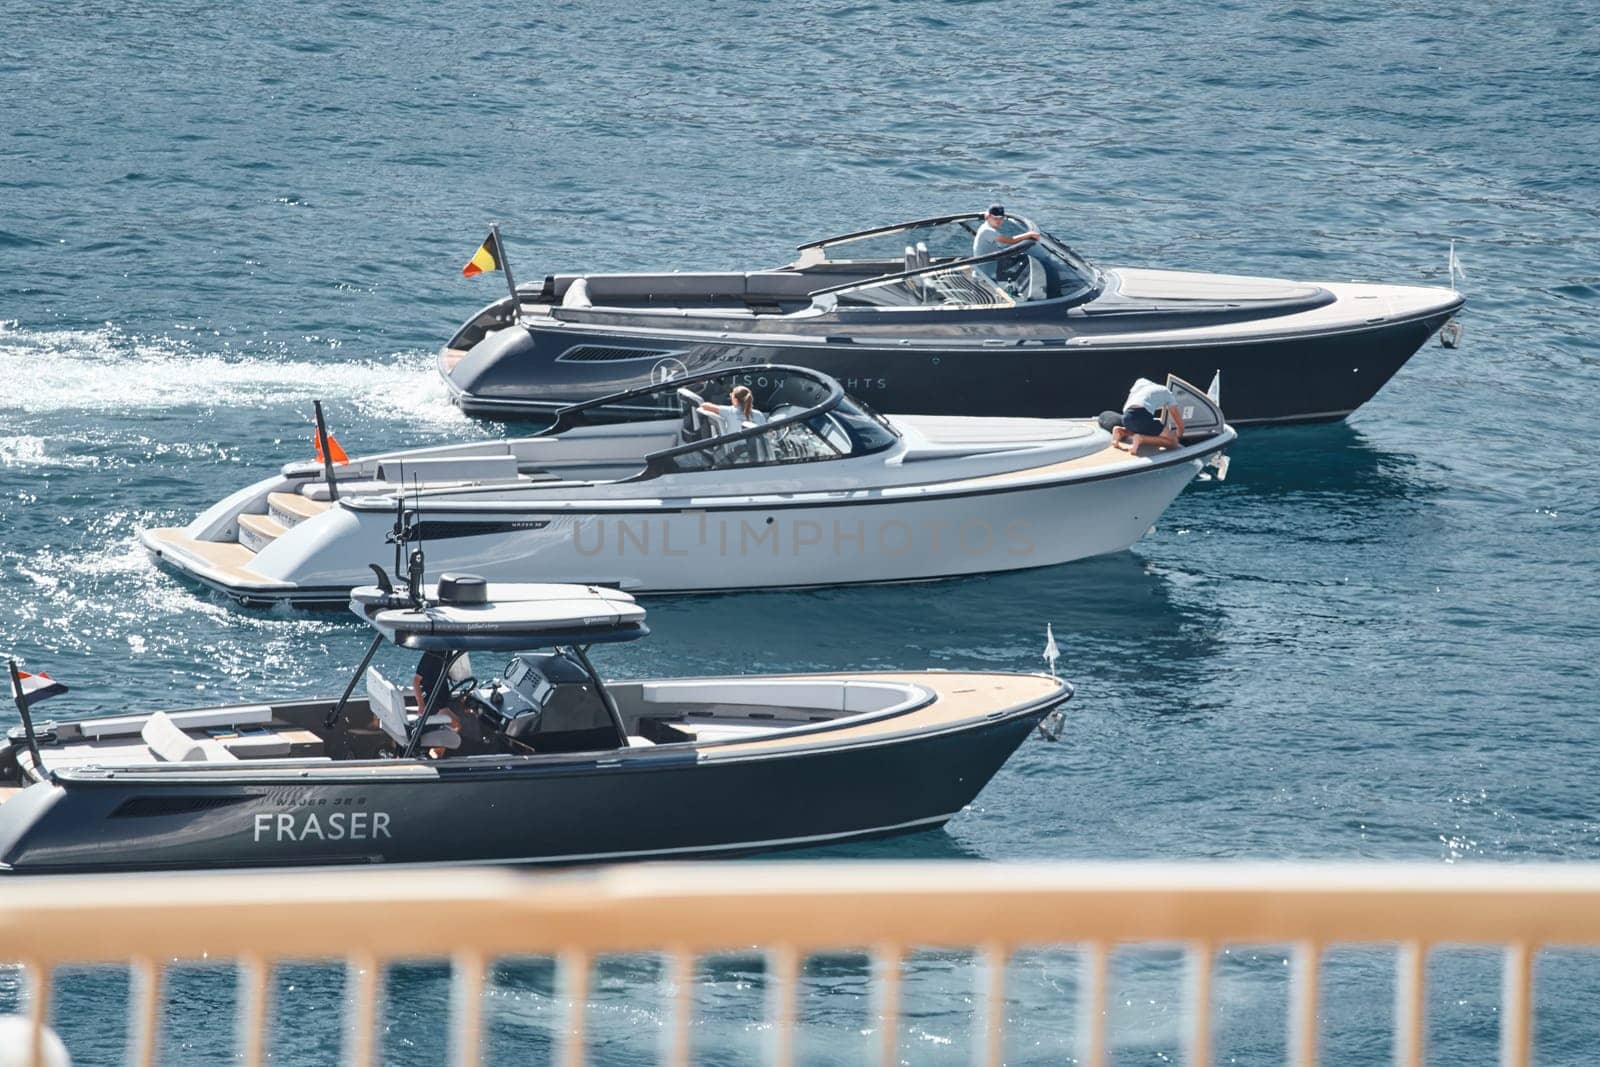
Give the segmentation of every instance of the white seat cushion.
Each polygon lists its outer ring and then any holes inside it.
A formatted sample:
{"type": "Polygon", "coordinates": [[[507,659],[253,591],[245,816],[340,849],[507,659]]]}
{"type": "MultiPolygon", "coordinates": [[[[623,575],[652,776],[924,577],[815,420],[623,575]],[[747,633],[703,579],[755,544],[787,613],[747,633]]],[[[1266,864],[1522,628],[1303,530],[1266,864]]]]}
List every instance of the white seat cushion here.
{"type": "Polygon", "coordinates": [[[374,667],[368,667],[365,678],[370,707],[384,732],[398,743],[405,744],[408,739],[407,726],[407,714],[403,694],[374,667]]]}
{"type": "Polygon", "coordinates": [[[159,760],[167,762],[225,762],[234,761],[238,758],[215,742],[199,740],[190,737],[164,712],[157,712],[150,716],[141,731],[141,738],[159,760]]]}
{"type": "Polygon", "coordinates": [[[592,307],[592,301],[589,294],[587,279],[580,277],[571,283],[563,296],[562,307],[567,308],[587,308],[592,307]]]}

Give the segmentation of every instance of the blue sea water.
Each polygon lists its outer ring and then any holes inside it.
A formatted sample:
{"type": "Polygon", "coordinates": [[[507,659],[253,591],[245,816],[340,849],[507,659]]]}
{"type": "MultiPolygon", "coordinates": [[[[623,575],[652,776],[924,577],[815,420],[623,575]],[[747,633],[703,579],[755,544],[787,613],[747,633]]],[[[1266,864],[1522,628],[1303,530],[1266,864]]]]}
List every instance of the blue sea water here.
{"type": "MultiPolygon", "coordinates": [[[[1600,480],[1600,10],[1585,4],[1314,7],[1237,0],[1215,3],[500,4],[46,5],[0,2],[0,646],[74,684],[58,714],[328,690],[361,653],[363,632],[336,616],[236,611],[160,576],[134,545],[140,526],[183,524],[199,506],[307,451],[309,401],[321,397],[345,446],[362,451],[505,432],[456,414],[431,370],[431,350],[500,285],[458,271],[495,219],[521,278],[573,267],[742,269],[783,262],[801,239],[1000,201],[1043,221],[1101,263],[1442,285],[1451,238],[1466,269],[1466,344],[1427,348],[1347,423],[1245,433],[1226,483],[1195,485],[1131,552],[1063,568],[918,586],[654,602],[652,641],[606,655],[614,674],[940,666],[1037,669],[1047,621],[1079,686],[1063,744],[1029,743],[946,832],[814,853],[826,857],[1413,859],[1441,863],[1600,859],[1600,787],[1596,783],[1600,480]]],[[[1283,1056],[1283,950],[1240,946],[1218,964],[1218,1062],[1259,1063],[1283,1056]]],[[[1384,952],[1348,949],[1329,958],[1325,1055],[1335,1063],[1386,1063],[1392,975],[1384,952]]],[[[960,953],[914,957],[900,1053],[907,1063],[965,1062],[974,1014],[971,967],[960,953]]],[[[1181,1034],[1176,956],[1152,951],[1118,959],[1112,1000],[1118,1064],[1169,1062],[1181,1034]]],[[[1436,1062],[1488,1062],[1498,1033],[1494,957],[1461,950],[1435,960],[1430,1037],[1436,1062]]],[[[1034,953],[1010,970],[1010,1060],[1061,1063],[1071,1052],[1075,974],[1071,954],[1034,953]]],[[[848,957],[809,965],[801,1052],[808,1063],[855,1062],[869,1049],[865,969],[848,957]]],[[[704,1062],[746,1063],[759,1049],[761,970],[752,960],[704,963],[694,1044],[704,1062]]],[[[591,1011],[597,1063],[653,1053],[662,974],[652,961],[617,960],[599,969],[591,1011]]],[[[1554,956],[1539,966],[1540,1063],[1591,1063],[1600,968],[1579,956],[1554,956]]],[[[187,965],[170,979],[162,1063],[213,1062],[229,1052],[230,970],[187,965]]],[[[504,963],[491,986],[491,1049],[500,1063],[541,1058],[558,1005],[546,966],[504,963]]],[[[329,1063],[338,1037],[339,972],[307,965],[277,975],[279,1060],[329,1063]]],[[[389,975],[385,1061],[430,1064],[442,1054],[443,971],[421,965],[389,975]]],[[[81,1064],[121,1055],[123,978],[65,975],[55,1018],[81,1064]]],[[[0,1012],[15,1004],[15,977],[0,972],[0,1012]]]]}

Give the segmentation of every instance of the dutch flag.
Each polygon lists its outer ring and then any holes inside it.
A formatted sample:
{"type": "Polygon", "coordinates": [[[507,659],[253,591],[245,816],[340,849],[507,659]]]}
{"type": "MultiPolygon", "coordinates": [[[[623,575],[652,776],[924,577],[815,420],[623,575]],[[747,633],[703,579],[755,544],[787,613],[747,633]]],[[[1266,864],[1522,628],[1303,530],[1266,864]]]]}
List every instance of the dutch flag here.
{"type": "Polygon", "coordinates": [[[31,707],[36,702],[68,692],[68,688],[65,684],[55,680],[43,672],[36,674],[18,671],[17,675],[21,685],[21,692],[17,692],[16,683],[12,684],[13,698],[31,707]]]}

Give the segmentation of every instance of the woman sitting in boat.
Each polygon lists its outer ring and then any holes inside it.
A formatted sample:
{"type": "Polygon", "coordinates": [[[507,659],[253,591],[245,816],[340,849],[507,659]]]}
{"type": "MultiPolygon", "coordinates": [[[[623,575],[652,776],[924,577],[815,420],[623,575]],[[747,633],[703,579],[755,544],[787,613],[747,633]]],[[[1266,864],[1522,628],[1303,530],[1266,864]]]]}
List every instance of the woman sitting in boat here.
{"type": "Polygon", "coordinates": [[[721,423],[720,436],[736,433],[746,428],[746,424],[761,425],[766,423],[767,416],[753,407],[753,394],[749,388],[743,385],[737,385],[730,391],[730,404],[726,406],[706,401],[701,406],[701,410],[706,413],[717,416],[721,423]]]}
{"type": "Polygon", "coordinates": [[[1162,448],[1179,448],[1184,430],[1184,424],[1174,396],[1168,388],[1148,379],[1140,378],[1134,384],[1124,404],[1121,424],[1112,428],[1113,446],[1136,454],[1144,444],[1152,444],[1162,448]],[[1171,426],[1166,417],[1170,416],[1171,426]]]}

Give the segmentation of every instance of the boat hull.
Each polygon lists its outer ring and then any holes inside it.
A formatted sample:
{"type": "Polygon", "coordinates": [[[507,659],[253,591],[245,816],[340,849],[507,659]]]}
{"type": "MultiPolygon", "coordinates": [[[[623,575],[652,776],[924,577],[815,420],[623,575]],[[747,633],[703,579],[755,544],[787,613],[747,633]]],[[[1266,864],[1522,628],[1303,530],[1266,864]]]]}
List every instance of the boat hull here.
{"type": "Polygon", "coordinates": [[[873,742],[712,755],[697,747],[671,746],[608,760],[604,754],[559,761],[510,760],[495,769],[465,766],[470,761],[406,764],[404,775],[316,770],[293,782],[278,778],[176,782],[134,772],[35,785],[0,808],[0,871],[11,873],[78,873],[112,871],[453,863],[560,864],[724,854],[806,846],[938,828],[970,802],[1041,720],[1070,694],[1064,687],[1048,698],[949,729],[892,736],[873,742]]]}
{"type": "Polygon", "coordinates": [[[821,370],[879,410],[913,414],[1059,418],[1088,417],[1121,407],[1131,382],[1140,377],[1161,381],[1170,373],[1201,384],[1220,374],[1230,424],[1305,422],[1341,419],[1372,398],[1460,307],[1459,301],[1414,318],[1312,333],[1206,343],[1067,341],[1019,343],[998,338],[964,348],[957,336],[938,343],[902,344],[865,338],[727,338],[665,334],[657,337],[587,325],[580,331],[534,326],[463,355],[448,348],[439,353],[439,368],[455,403],[468,415],[504,419],[546,417],[562,406],[648,382],[664,358],[693,372],[726,364],[789,363],[821,370]],[[580,341],[597,349],[641,348],[648,356],[616,361],[565,361],[557,357],[580,341]]]}
{"type": "MultiPolygon", "coordinates": [[[[809,495],[804,502],[778,495],[735,503],[707,501],[596,502],[556,507],[520,504],[430,507],[426,556],[430,575],[465,569],[494,582],[554,582],[615,586],[636,594],[673,594],[914,581],[1053,565],[1126,549],[1146,532],[1212,455],[1233,441],[1231,432],[1177,455],[1159,454],[1149,462],[1030,484],[1008,475],[974,479],[964,491],[904,492],[894,500],[878,489],[809,495]]],[[[370,581],[370,562],[392,555],[393,512],[381,503],[366,507],[347,501],[297,528],[257,556],[250,568],[260,582],[208,567],[205,560],[186,554],[181,543],[146,537],[146,545],[169,569],[247,602],[343,606],[350,589],[370,581]]]]}

